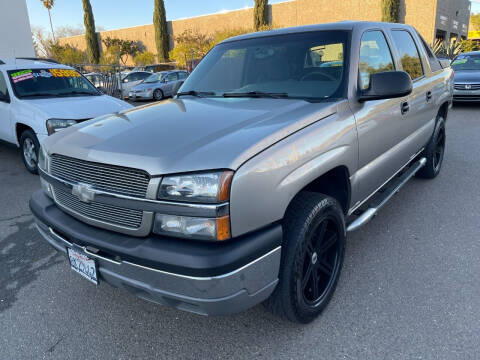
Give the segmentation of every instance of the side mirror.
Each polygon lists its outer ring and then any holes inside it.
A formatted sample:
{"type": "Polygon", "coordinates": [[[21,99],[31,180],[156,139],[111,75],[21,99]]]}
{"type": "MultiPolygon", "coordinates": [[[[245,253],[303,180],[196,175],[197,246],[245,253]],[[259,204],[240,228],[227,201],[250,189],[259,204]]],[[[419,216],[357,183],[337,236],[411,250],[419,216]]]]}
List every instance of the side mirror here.
{"type": "Polygon", "coordinates": [[[128,80],[130,79],[126,78],[121,81],[124,83],[126,83],[130,81],[128,80]]]}
{"type": "Polygon", "coordinates": [[[412,92],[412,81],[410,75],[403,71],[385,71],[387,72],[382,72],[371,74],[370,79],[370,85],[368,89],[362,90],[360,91],[359,100],[361,102],[402,97],[408,95],[412,92]]]}

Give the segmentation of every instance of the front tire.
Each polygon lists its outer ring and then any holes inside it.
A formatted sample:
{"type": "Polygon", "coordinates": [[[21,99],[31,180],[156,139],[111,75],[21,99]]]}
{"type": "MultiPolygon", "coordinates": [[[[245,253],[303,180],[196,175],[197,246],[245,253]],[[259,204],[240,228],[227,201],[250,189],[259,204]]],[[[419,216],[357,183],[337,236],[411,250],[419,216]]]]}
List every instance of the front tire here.
{"type": "Polygon", "coordinates": [[[284,222],[284,234],[281,265],[279,275],[279,282],[271,297],[265,301],[265,306],[274,313],[294,322],[308,323],[315,319],[325,308],[333,296],[343,264],[345,248],[345,223],[342,209],[336,200],[326,195],[307,192],[302,192],[295,198],[287,211],[284,222]]]}
{"type": "Polygon", "coordinates": [[[441,116],[437,121],[437,123],[434,132],[424,151],[420,156],[425,157],[427,161],[424,167],[419,170],[416,175],[418,178],[431,179],[435,178],[439,173],[441,169],[443,161],[445,150],[446,135],[445,130],[445,121],[441,116]]]}
{"type": "Polygon", "coordinates": [[[38,140],[35,134],[32,130],[26,130],[22,132],[20,139],[20,146],[22,159],[24,163],[26,168],[30,173],[34,174],[38,174],[38,157],[40,145],[38,140]]]}
{"type": "Polygon", "coordinates": [[[157,89],[155,91],[154,89],[153,96],[153,100],[158,101],[162,100],[164,97],[164,95],[162,91],[163,90],[157,89]]]}

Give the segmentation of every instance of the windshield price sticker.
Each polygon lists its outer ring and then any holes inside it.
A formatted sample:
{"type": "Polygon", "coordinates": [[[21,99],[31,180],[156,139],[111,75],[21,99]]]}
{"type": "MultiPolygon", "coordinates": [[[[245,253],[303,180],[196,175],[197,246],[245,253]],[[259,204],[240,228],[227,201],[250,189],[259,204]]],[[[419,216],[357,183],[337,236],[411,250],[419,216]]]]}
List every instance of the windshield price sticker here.
{"type": "Polygon", "coordinates": [[[81,77],[81,76],[77,71],[68,69],[49,69],[49,72],[55,77],[81,77]]]}
{"type": "Polygon", "coordinates": [[[453,61],[452,65],[464,64],[466,63],[468,59],[464,58],[462,59],[458,59],[454,61],[453,61]]]}
{"type": "Polygon", "coordinates": [[[23,70],[21,71],[20,71],[13,73],[10,75],[13,82],[15,83],[29,79],[33,79],[33,75],[32,70],[23,70]]]}

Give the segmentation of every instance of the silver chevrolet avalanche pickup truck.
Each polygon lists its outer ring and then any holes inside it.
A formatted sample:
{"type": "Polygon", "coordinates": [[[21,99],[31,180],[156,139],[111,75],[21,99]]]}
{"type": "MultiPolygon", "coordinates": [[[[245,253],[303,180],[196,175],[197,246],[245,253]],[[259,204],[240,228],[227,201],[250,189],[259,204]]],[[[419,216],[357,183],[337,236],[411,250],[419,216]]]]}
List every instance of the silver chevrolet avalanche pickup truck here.
{"type": "Polygon", "coordinates": [[[48,138],[42,145],[39,161],[42,189],[32,195],[30,205],[40,232],[47,242],[68,257],[72,269],[94,283],[105,282],[127,290],[139,297],[190,312],[207,315],[236,313],[262,302],[273,312],[290,320],[305,323],[317,317],[327,305],[337,285],[345,254],[346,234],[371,220],[383,205],[413,176],[430,179],[439,174],[445,150],[445,121],[452,102],[452,69],[443,67],[416,30],[407,25],[365,22],[343,22],[254,33],[229,39],[214,47],[186,80],[176,98],[97,118],[71,127],[48,138]]]}

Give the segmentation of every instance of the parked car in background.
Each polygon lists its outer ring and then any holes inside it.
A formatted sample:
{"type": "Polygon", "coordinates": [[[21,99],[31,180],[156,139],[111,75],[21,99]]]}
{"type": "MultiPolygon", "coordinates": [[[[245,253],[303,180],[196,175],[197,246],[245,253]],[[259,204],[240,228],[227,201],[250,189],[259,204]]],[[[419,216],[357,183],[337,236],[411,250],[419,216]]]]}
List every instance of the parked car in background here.
{"type": "Polygon", "coordinates": [[[152,74],[150,72],[142,71],[132,71],[122,77],[121,84],[122,98],[128,98],[129,93],[132,88],[142,82],[152,74]]]}
{"type": "Polygon", "coordinates": [[[263,302],[271,311],[290,320],[303,323],[311,322],[325,309],[334,293],[344,261],[346,235],[370,221],[413,175],[431,180],[440,173],[444,156],[446,133],[445,124],[452,99],[453,70],[443,67],[415,29],[405,24],[361,22],[341,22],[252,33],[226,40],[215,46],[203,59],[182,86],[176,98],[91,121],[48,139],[42,148],[41,175],[43,189],[34,193],[29,204],[43,238],[70,259],[71,268],[95,284],[103,280],[147,300],[205,315],[233,314],[263,302]],[[322,67],[322,63],[341,62],[341,66],[322,67]]]}
{"type": "Polygon", "coordinates": [[[480,51],[473,52],[470,52],[459,54],[451,64],[454,71],[454,85],[453,100],[456,102],[480,102],[480,51]]]}
{"type": "Polygon", "coordinates": [[[83,75],[99,90],[102,90],[104,86],[104,75],[101,73],[95,72],[91,72],[93,73],[88,73],[83,75]]]}
{"type": "Polygon", "coordinates": [[[46,137],[62,130],[67,127],[101,115],[112,113],[131,108],[131,105],[121,100],[102,94],[83,76],[73,68],[53,62],[42,60],[13,59],[0,61],[0,139],[20,146],[23,161],[28,171],[36,174],[38,159],[39,145],[46,137]]]}
{"type": "Polygon", "coordinates": [[[157,101],[167,97],[174,96],[180,87],[188,76],[186,71],[180,70],[182,71],[166,71],[152,74],[141,83],[131,89],[129,95],[129,99],[134,100],[150,100],[152,99],[157,101]]]}

